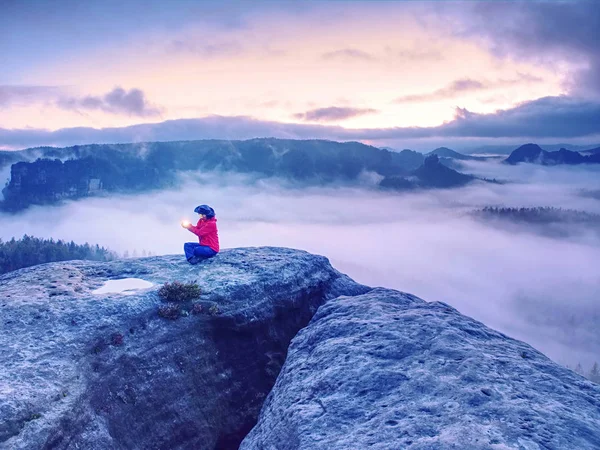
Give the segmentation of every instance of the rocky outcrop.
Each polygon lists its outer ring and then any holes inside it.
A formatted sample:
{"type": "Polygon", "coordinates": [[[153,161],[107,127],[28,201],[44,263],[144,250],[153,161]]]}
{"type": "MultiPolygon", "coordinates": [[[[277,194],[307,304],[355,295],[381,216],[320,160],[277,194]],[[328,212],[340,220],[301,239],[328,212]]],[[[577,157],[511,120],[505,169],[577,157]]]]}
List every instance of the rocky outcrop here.
{"type": "Polygon", "coordinates": [[[468,161],[486,161],[490,159],[489,157],[468,155],[457,152],[449,148],[445,147],[439,147],[430,152],[425,156],[435,155],[439,157],[441,164],[442,164],[452,169],[460,171],[465,169],[466,167],[464,163],[468,161]]]}
{"type": "Polygon", "coordinates": [[[262,248],[229,250],[197,266],[189,266],[182,257],[159,257],[101,263],[79,261],[48,264],[0,275],[0,368],[0,448],[13,449],[115,449],[192,449],[236,448],[255,423],[261,406],[273,384],[285,359],[289,341],[308,321],[325,300],[343,294],[357,294],[368,290],[335,271],[325,258],[287,249],[262,248]],[[157,307],[161,303],[156,293],[159,284],[172,280],[197,281],[201,288],[201,304],[215,315],[201,313],[169,321],[158,316],[157,307]],[[93,295],[93,291],[107,280],[134,277],[154,283],[155,288],[126,294],[93,295]]]}
{"type": "Polygon", "coordinates": [[[427,155],[436,155],[440,158],[446,158],[464,161],[484,161],[489,158],[484,157],[480,157],[462,154],[451,149],[446,147],[439,147],[428,153],[427,155]]]}
{"type": "Polygon", "coordinates": [[[0,205],[3,210],[14,211],[24,209],[31,205],[41,205],[55,203],[65,199],[76,199],[116,191],[135,191],[163,187],[167,177],[160,177],[157,171],[130,158],[124,164],[122,159],[118,161],[112,161],[90,157],[62,162],[58,159],[39,159],[33,162],[19,162],[11,166],[11,174],[9,182],[2,191],[5,200],[0,205]]]}
{"type": "Polygon", "coordinates": [[[402,292],[364,287],[333,269],[326,258],[295,250],[276,248],[230,249],[194,267],[177,255],[108,262],[77,261],[46,264],[0,275],[0,449],[238,449],[279,449],[446,448],[479,449],[598,448],[600,444],[600,387],[555,364],[529,346],[490,329],[442,303],[428,303],[402,292]],[[195,281],[201,287],[200,308],[173,321],[158,316],[158,288],[164,281],[195,281]],[[106,282],[135,277],[142,289],[110,294],[106,282]]]}
{"type": "Polygon", "coordinates": [[[265,402],[257,425],[241,444],[241,449],[283,450],[288,449],[506,449],[600,449],[600,387],[569,370],[559,366],[526,344],[492,330],[443,303],[427,303],[411,295],[384,289],[375,289],[361,296],[336,298],[321,307],[309,325],[292,340],[286,362],[272,391],[265,402]]]}
{"type": "Polygon", "coordinates": [[[545,165],[567,165],[590,164],[600,163],[600,155],[594,152],[594,148],[589,155],[583,155],[579,152],[569,150],[562,148],[557,151],[547,151],[535,144],[527,144],[515,149],[504,162],[513,165],[524,162],[545,165]]]}
{"type": "Polygon", "coordinates": [[[452,188],[464,186],[477,179],[474,176],[463,174],[443,164],[440,159],[436,154],[430,154],[424,161],[422,165],[411,173],[410,176],[390,176],[383,179],[379,184],[381,188],[395,190],[431,189],[434,188],[452,188]]]}

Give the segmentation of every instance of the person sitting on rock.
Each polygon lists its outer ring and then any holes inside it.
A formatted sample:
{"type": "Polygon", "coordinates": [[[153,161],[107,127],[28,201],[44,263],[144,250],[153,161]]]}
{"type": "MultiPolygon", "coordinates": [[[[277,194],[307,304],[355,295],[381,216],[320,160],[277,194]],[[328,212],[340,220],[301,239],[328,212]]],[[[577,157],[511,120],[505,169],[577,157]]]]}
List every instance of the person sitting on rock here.
{"type": "Polygon", "coordinates": [[[189,242],[184,244],[184,250],[186,258],[190,264],[196,264],[201,261],[215,256],[220,251],[217,226],[216,224],[217,220],[213,208],[207,205],[201,205],[195,208],[194,212],[200,215],[196,227],[188,222],[182,222],[181,226],[198,236],[199,243],[189,242]]]}

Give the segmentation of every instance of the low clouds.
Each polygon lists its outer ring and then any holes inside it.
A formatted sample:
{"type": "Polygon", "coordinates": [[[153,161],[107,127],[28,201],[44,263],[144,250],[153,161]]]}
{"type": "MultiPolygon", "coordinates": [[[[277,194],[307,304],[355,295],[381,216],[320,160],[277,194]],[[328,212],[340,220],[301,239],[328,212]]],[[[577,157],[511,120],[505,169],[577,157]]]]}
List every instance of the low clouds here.
{"type": "Polygon", "coordinates": [[[55,86],[27,85],[0,85],[0,108],[16,105],[25,105],[45,101],[55,97],[60,94],[62,88],[55,86]]]}
{"type": "Polygon", "coordinates": [[[108,113],[132,116],[146,117],[159,116],[162,111],[149,103],[143,91],[135,88],[128,91],[120,87],[116,87],[111,91],[101,96],[69,97],[60,98],[57,102],[58,106],[64,109],[71,110],[100,110],[108,113]]]}
{"type": "MultiPolygon", "coordinates": [[[[181,119],[149,124],[143,124],[125,127],[97,129],[80,127],[59,129],[55,131],[36,129],[0,129],[0,148],[21,148],[45,145],[59,146],[92,143],[110,143],[207,139],[248,139],[258,137],[273,137],[293,139],[322,139],[367,141],[376,145],[397,145],[404,149],[407,140],[417,144],[419,140],[439,138],[438,144],[449,146],[454,139],[468,139],[472,141],[476,138],[502,139],[511,138],[523,140],[589,138],[595,140],[599,139],[600,103],[563,96],[543,98],[521,104],[517,107],[488,114],[481,114],[457,107],[455,119],[441,125],[432,127],[411,127],[352,129],[333,125],[290,123],[259,120],[243,116],[234,117],[212,116],[195,119],[181,119]]],[[[328,108],[323,108],[303,113],[303,117],[321,117],[321,121],[347,118],[357,113],[352,107],[347,111],[328,108]]]]}
{"type": "Polygon", "coordinates": [[[0,107],[42,105],[54,105],[62,109],[81,112],[100,111],[107,113],[141,117],[159,117],[163,109],[151,104],[142,90],[135,88],[128,90],[118,87],[102,95],[74,96],[68,94],[69,88],[61,86],[23,85],[0,85],[0,107]]]}
{"type": "Polygon", "coordinates": [[[324,108],[318,108],[302,113],[298,113],[294,115],[295,118],[306,121],[310,121],[325,122],[342,120],[365,115],[377,113],[377,110],[368,108],[337,107],[326,107],[324,108]]]}

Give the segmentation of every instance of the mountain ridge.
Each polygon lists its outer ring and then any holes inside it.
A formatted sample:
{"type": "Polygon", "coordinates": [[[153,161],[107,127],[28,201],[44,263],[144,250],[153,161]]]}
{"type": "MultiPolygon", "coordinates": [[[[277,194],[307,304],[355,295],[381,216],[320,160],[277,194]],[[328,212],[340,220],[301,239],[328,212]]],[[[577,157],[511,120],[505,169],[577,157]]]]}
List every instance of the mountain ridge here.
{"type": "MultiPolygon", "coordinates": [[[[425,157],[414,151],[393,152],[356,142],[339,143],[334,141],[316,140],[303,141],[262,138],[243,141],[209,140],[205,141],[183,141],[160,143],[90,145],[44,150],[51,158],[12,163],[10,181],[3,190],[4,201],[0,206],[5,210],[18,211],[33,205],[53,204],[66,199],[74,199],[120,191],[131,192],[165,188],[177,184],[177,174],[192,171],[217,171],[253,174],[262,177],[279,177],[310,185],[340,182],[357,182],[361,174],[371,172],[383,176],[409,174],[423,163],[425,157]]],[[[34,149],[27,152],[31,157],[40,156],[40,149],[34,149]]]]}

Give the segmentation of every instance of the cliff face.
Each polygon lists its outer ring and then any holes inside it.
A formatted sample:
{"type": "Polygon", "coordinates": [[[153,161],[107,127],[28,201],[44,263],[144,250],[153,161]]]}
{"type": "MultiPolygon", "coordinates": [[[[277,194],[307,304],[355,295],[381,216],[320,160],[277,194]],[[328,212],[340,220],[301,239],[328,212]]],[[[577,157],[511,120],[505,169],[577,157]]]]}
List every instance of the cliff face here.
{"type": "Polygon", "coordinates": [[[591,164],[600,163],[600,158],[593,148],[588,155],[585,156],[578,152],[569,150],[562,148],[557,151],[545,151],[535,144],[526,144],[513,151],[505,161],[505,163],[513,165],[520,163],[532,163],[544,165],[566,165],[591,164]]]}
{"type": "Polygon", "coordinates": [[[9,273],[0,277],[0,304],[2,315],[0,328],[0,448],[15,449],[48,448],[112,448],[186,448],[193,449],[236,448],[254,424],[264,399],[270,390],[285,359],[289,341],[310,319],[316,310],[326,299],[343,293],[354,294],[368,290],[333,270],[325,258],[287,249],[237,249],[223,252],[213,259],[197,266],[189,266],[183,257],[167,257],[99,263],[85,262],[54,263],[9,273]],[[220,313],[191,315],[172,321],[158,317],[157,308],[161,303],[156,294],[158,284],[174,280],[189,281],[197,279],[202,291],[201,302],[207,312],[211,305],[217,305],[220,313]],[[154,288],[127,294],[96,295],[91,292],[107,280],[126,277],[140,278],[156,284],[154,288]]]}
{"type": "Polygon", "coordinates": [[[409,294],[361,286],[332,268],[326,258],[299,251],[277,248],[230,249],[196,266],[189,266],[179,255],[100,263],[80,261],[48,264],[0,275],[0,448],[15,449],[115,449],[236,449],[244,449],[453,448],[597,448],[600,444],[600,387],[557,365],[527,345],[496,332],[440,303],[427,303],[409,294]],[[168,321],[157,314],[159,284],[171,281],[198,281],[203,312],[168,321]],[[94,294],[106,281],[135,277],[154,284],[149,288],[110,294],[94,294]]]}
{"type": "Polygon", "coordinates": [[[127,163],[122,164],[92,157],[87,157],[83,159],[70,160],[63,162],[59,160],[39,159],[34,162],[19,162],[11,166],[11,175],[9,183],[3,190],[4,200],[3,209],[15,211],[25,208],[33,204],[41,205],[55,203],[64,199],[75,199],[100,194],[104,192],[146,189],[161,187],[163,182],[167,177],[160,177],[157,171],[143,165],[127,163]]]}
{"type": "Polygon", "coordinates": [[[492,330],[443,303],[428,303],[413,296],[386,289],[375,289],[361,296],[336,298],[320,308],[310,324],[292,340],[286,362],[273,389],[265,402],[257,425],[242,444],[241,449],[404,449],[593,449],[600,448],[600,387],[569,370],[559,366],[526,344],[492,330]]]}
{"type": "Polygon", "coordinates": [[[463,174],[443,164],[440,159],[436,154],[431,154],[425,158],[422,165],[412,172],[409,177],[397,176],[389,176],[380,181],[380,188],[395,190],[430,189],[435,188],[452,188],[464,186],[477,179],[473,176],[463,174]]]}

